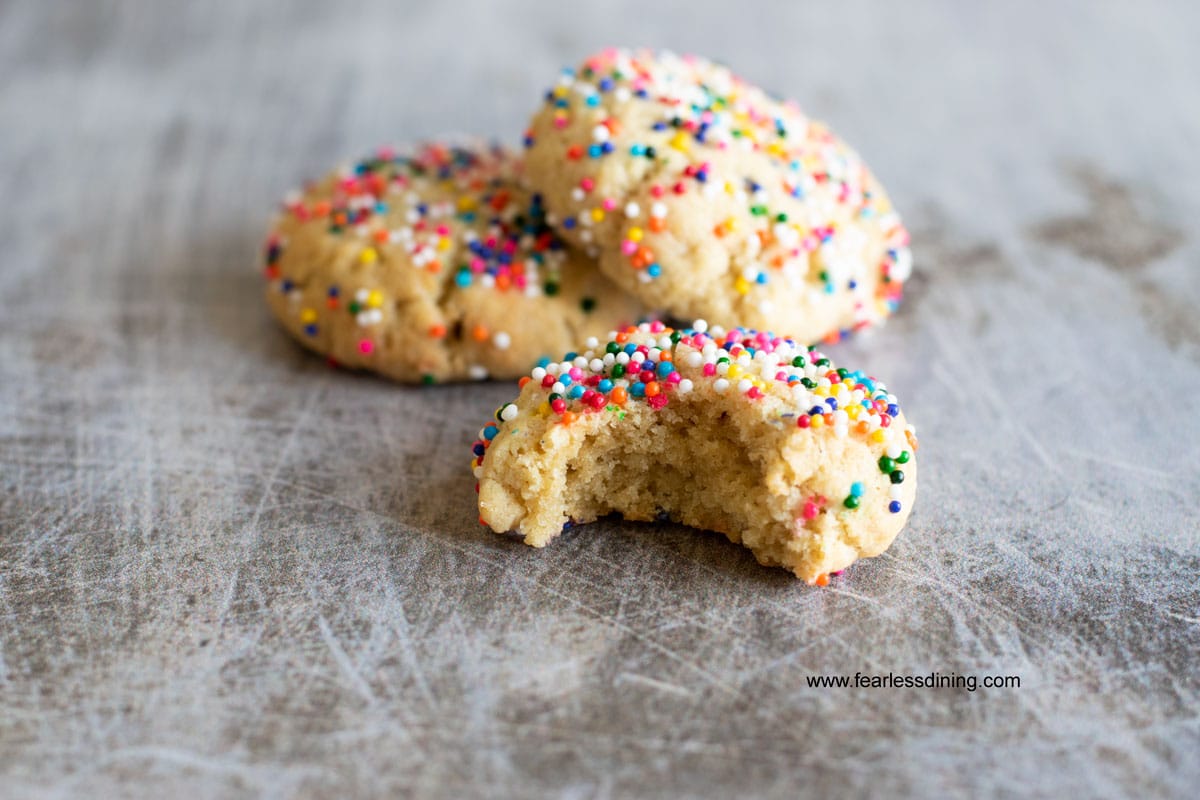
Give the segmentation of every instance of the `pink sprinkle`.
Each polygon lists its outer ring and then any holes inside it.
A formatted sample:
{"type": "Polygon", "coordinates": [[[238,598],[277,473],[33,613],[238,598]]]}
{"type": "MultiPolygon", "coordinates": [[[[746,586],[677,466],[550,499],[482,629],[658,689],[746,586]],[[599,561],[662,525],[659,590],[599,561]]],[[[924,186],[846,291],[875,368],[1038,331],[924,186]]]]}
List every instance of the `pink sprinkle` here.
{"type": "Polygon", "coordinates": [[[573,367],[569,370],[568,375],[575,381],[580,381],[584,377],[584,373],[579,367],[573,367]]]}
{"type": "Polygon", "coordinates": [[[806,501],[802,509],[802,515],[805,520],[811,520],[816,518],[819,512],[818,506],[813,501],[806,501]]]}
{"type": "Polygon", "coordinates": [[[365,355],[370,355],[374,349],[374,345],[372,341],[365,339],[360,341],[358,347],[361,353],[365,355]]]}
{"type": "Polygon", "coordinates": [[[654,333],[658,333],[662,332],[665,328],[662,322],[656,320],[651,323],[650,327],[650,331],[654,333]]]}
{"type": "Polygon", "coordinates": [[[662,197],[665,192],[664,188],[659,184],[653,184],[650,190],[653,197],[658,198],[662,197]]]}
{"type": "Polygon", "coordinates": [[[594,187],[594,180],[590,177],[584,177],[580,182],[580,187],[586,192],[590,192],[594,187]]]}
{"type": "Polygon", "coordinates": [[[607,198],[602,202],[602,206],[604,210],[608,211],[612,211],[616,208],[617,204],[616,200],[612,198],[607,198]]]}
{"type": "Polygon", "coordinates": [[[622,253],[628,256],[633,255],[637,249],[637,245],[634,241],[626,239],[622,242],[621,247],[622,253]]]}
{"type": "Polygon", "coordinates": [[[716,369],[716,365],[712,363],[705,363],[703,371],[705,376],[711,376],[715,375],[716,369]]]}

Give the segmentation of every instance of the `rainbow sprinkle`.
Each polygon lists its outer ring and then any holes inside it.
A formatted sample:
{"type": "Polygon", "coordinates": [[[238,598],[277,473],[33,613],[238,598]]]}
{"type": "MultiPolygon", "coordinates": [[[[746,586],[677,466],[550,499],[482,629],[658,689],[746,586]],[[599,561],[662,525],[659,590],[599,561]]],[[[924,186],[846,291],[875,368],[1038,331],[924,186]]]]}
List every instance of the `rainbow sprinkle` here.
{"type": "MultiPolygon", "coordinates": [[[[582,353],[568,353],[561,362],[543,361],[519,382],[523,390],[530,385],[542,396],[535,413],[555,416],[559,425],[573,425],[585,414],[611,414],[622,418],[630,404],[644,404],[658,411],[692,392],[702,383],[718,394],[735,394],[748,403],[768,403],[768,411],[782,422],[818,435],[860,438],[880,450],[879,469],[890,476],[891,486],[887,499],[879,500],[891,514],[902,511],[900,486],[905,476],[896,466],[907,463],[918,446],[914,426],[895,424],[901,412],[898,402],[883,383],[860,372],[838,368],[819,350],[773,334],[743,328],[723,329],[698,319],[691,328],[675,330],[655,320],[612,333],[606,343],[591,338],[582,353]]],[[[473,468],[478,478],[488,447],[506,424],[519,418],[518,405],[510,402],[497,409],[494,420],[483,427],[473,445],[473,468]]],[[[849,483],[841,504],[850,511],[869,501],[862,480],[849,483]]],[[[826,497],[813,496],[802,506],[801,517],[812,520],[830,503],[826,497]]]]}
{"type": "MultiPolygon", "coordinates": [[[[652,282],[669,269],[686,269],[686,263],[666,264],[659,259],[659,236],[667,232],[667,220],[680,197],[698,193],[710,202],[728,195],[740,211],[716,221],[710,235],[728,245],[731,290],[741,296],[777,282],[815,296],[848,292],[854,299],[853,322],[847,330],[828,331],[825,341],[836,341],[842,334],[878,322],[897,308],[912,265],[908,233],[861,159],[821,123],[810,120],[794,103],[776,101],[723,67],[698,57],[607,48],[574,70],[566,69],[544,98],[550,123],[534,122],[545,137],[564,144],[559,163],[577,181],[570,193],[570,208],[555,208],[561,229],[587,246],[595,242],[596,229],[615,215],[622,229],[615,247],[642,283],[652,282]],[[865,281],[863,225],[874,226],[883,242],[876,280],[865,281]],[[734,174],[721,153],[751,152],[762,157],[756,174],[734,174]],[[635,159],[639,202],[628,198],[634,187],[604,163],[617,157],[635,159]]],[[[538,132],[531,128],[524,137],[527,149],[538,145],[538,132]]],[[[765,313],[773,301],[758,291],[759,305],[765,313]]]]}

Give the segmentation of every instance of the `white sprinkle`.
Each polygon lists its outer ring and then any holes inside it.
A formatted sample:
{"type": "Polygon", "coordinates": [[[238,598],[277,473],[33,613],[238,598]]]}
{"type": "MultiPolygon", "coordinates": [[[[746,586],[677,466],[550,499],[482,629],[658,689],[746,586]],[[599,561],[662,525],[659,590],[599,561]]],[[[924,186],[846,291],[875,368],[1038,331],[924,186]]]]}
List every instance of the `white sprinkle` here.
{"type": "Polygon", "coordinates": [[[693,388],[693,382],[689,379],[682,379],[679,383],[677,389],[678,393],[685,394],[691,392],[693,388]]]}
{"type": "Polygon", "coordinates": [[[716,392],[720,393],[724,393],[728,389],[729,385],[729,381],[723,378],[720,378],[714,382],[713,387],[716,392]]]}
{"type": "Polygon", "coordinates": [[[749,391],[753,384],[749,379],[741,379],[737,385],[737,389],[739,393],[745,393],[749,391]]]}
{"type": "Polygon", "coordinates": [[[511,337],[507,332],[499,331],[493,337],[493,343],[495,347],[501,350],[507,350],[511,345],[511,337]]]}
{"type": "Polygon", "coordinates": [[[469,377],[474,380],[486,380],[488,376],[488,370],[481,365],[471,365],[468,370],[469,377]]]}
{"type": "Polygon", "coordinates": [[[596,373],[600,373],[604,368],[604,362],[598,358],[593,358],[589,363],[589,368],[592,372],[596,373]]]}
{"type": "Polygon", "coordinates": [[[589,349],[593,350],[599,346],[599,342],[596,337],[592,336],[587,338],[585,342],[585,346],[589,349]]]}
{"type": "Polygon", "coordinates": [[[627,365],[630,359],[629,354],[622,350],[616,354],[615,358],[616,362],[622,365],[627,365]]]}
{"type": "Polygon", "coordinates": [[[892,500],[898,500],[902,499],[903,492],[901,486],[897,484],[892,484],[889,489],[889,498],[892,500]]]}
{"type": "Polygon", "coordinates": [[[843,425],[836,425],[834,428],[835,435],[839,438],[845,438],[848,434],[848,428],[843,425]]]}
{"type": "Polygon", "coordinates": [[[547,373],[546,369],[542,367],[536,367],[532,370],[531,375],[532,379],[540,382],[544,378],[547,373]]]}
{"type": "Polygon", "coordinates": [[[571,199],[577,202],[582,202],[585,196],[585,194],[581,188],[577,187],[571,190],[571,199]]]}
{"type": "Polygon", "coordinates": [[[625,217],[632,219],[638,217],[640,213],[640,207],[638,203],[630,201],[632,202],[627,203],[624,209],[625,217]]]}
{"type": "Polygon", "coordinates": [[[598,125],[592,129],[592,137],[593,141],[600,143],[608,141],[610,137],[610,131],[605,125],[598,125]]]}
{"type": "Polygon", "coordinates": [[[551,393],[563,394],[565,391],[565,386],[560,382],[555,382],[551,388],[551,393]]]}
{"type": "Polygon", "coordinates": [[[583,369],[587,368],[588,364],[588,359],[582,356],[577,356],[573,361],[571,365],[578,368],[583,369]]]}
{"type": "Polygon", "coordinates": [[[646,358],[646,355],[640,351],[635,351],[630,357],[631,361],[636,364],[643,362],[646,358]]]}
{"type": "Polygon", "coordinates": [[[651,216],[657,218],[664,218],[667,214],[667,208],[666,204],[660,201],[657,201],[651,205],[651,216]]]}
{"type": "Polygon", "coordinates": [[[686,363],[692,367],[699,367],[703,362],[703,357],[701,353],[697,351],[693,351],[686,357],[686,363]]]}
{"type": "Polygon", "coordinates": [[[501,412],[501,419],[504,421],[510,421],[518,416],[518,407],[514,403],[510,403],[505,405],[501,412]]]}
{"type": "Polygon", "coordinates": [[[693,324],[692,328],[697,332],[702,333],[706,332],[708,328],[708,324],[706,320],[702,319],[697,319],[693,324]]]}
{"type": "Polygon", "coordinates": [[[608,367],[613,365],[616,361],[616,356],[612,353],[606,353],[604,356],[602,361],[604,366],[608,367]]]}

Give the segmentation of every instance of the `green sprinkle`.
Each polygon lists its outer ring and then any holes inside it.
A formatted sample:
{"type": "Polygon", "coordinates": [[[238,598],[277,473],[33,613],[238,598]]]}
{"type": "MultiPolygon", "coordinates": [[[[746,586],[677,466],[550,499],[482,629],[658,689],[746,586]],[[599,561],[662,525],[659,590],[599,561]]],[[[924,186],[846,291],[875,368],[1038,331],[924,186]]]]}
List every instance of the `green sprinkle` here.
{"type": "Polygon", "coordinates": [[[885,455],[879,459],[878,464],[879,468],[882,473],[888,474],[892,472],[894,468],[894,460],[885,455]]]}
{"type": "Polygon", "coordinates": [[[910,454],[908,450],[903,450],[896,459],[896,463],[903,464],[907,464],[910,458],[910,454]]]}
{"type": "Polygon", "coordinates": [[[596,305],[596,299],[589,297],[585,297],[581,299],[581,308],[585,313],[589,313],[595,309],[596,305]]]}
{"type": "Polygon", "coordinates": [[[855,509],[859,507],[860,503],[860,498],[854,495],[850,495],[845,498],[844,503],[845,507],[851,509],[855,509]]]}
{"type": "Polygon", "coordinates": [[[436,377],[432,374],[423,374],[421,379],[423,384],[428,385],[432,385],[436,383],[436,377]]]}

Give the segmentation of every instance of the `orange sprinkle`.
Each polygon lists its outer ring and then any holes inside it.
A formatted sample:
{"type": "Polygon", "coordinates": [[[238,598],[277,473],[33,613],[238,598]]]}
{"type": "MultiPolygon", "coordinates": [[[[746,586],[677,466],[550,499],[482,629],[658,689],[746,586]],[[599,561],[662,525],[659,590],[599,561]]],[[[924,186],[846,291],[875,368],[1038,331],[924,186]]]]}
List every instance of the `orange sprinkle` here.
{"type": "Polygon", "coordinates": [[[519,388],[525,388],[523,387],[533,379],[529,376],[523,376],[518,382],[519,388]]]}
{"type": "Polygon", "coordinates": [[[319,201],[313,205],[312,213],[316,216],[321,217],[327,216],[330,212],[332,207],[330,201],[319,201]]]}
{"type": "Polygon", "coordinates": [[[626,403],[628,395],[627,394],[627,390],[623,387],[619,386],[612,389],[610,397],[613,403],[622,406],[626,403]]]}
{"type": "Polygon", "coordinates": [[[483,324],[477,324],[472,330],[472,337],[475,341],[480,342],[486,341],[488,338],[488,330],[483,324]]]}
{"type": "Polygon", "coordinates": [[[436,339],[443,338],[447,333],[447,329],[445,325],[441,324],[435,324],[429,327],[429,336],[436,339]]]}
{"type": "Polygon", "coordinates": [[[820,574],[815,580],[815,584],[818,586],[824,587],[828,585],[829,579],[827,574],[820,574]]]}
{"type": "Polygon", "coordinates": [[[389,236],[389,232],[383,228],[379,228],[373,232],[373,237],[376,242],[382,244],[387,243],[389,236]]]}
{"type": "Polygon", "coordinates": [[[566,411],[562,414],[561,421],[562,425],[568,425],[572,424],[576,421],[577,417],[576,413],[572,411],[566,411]]]}
{"type": "Polygon", "coordinates": [[[654,232],[660,232],[665,230],[666,224],[664,218],[656,217],[652,217],[647,224],[647,227],[654,232]]]}
{"type": "Polygon", "coordinates": [[[660,394],[661,389],[659,383],[656,381],[651,381],[645,385],[645,394],[649,397],[654,397],[660,394]]]}

